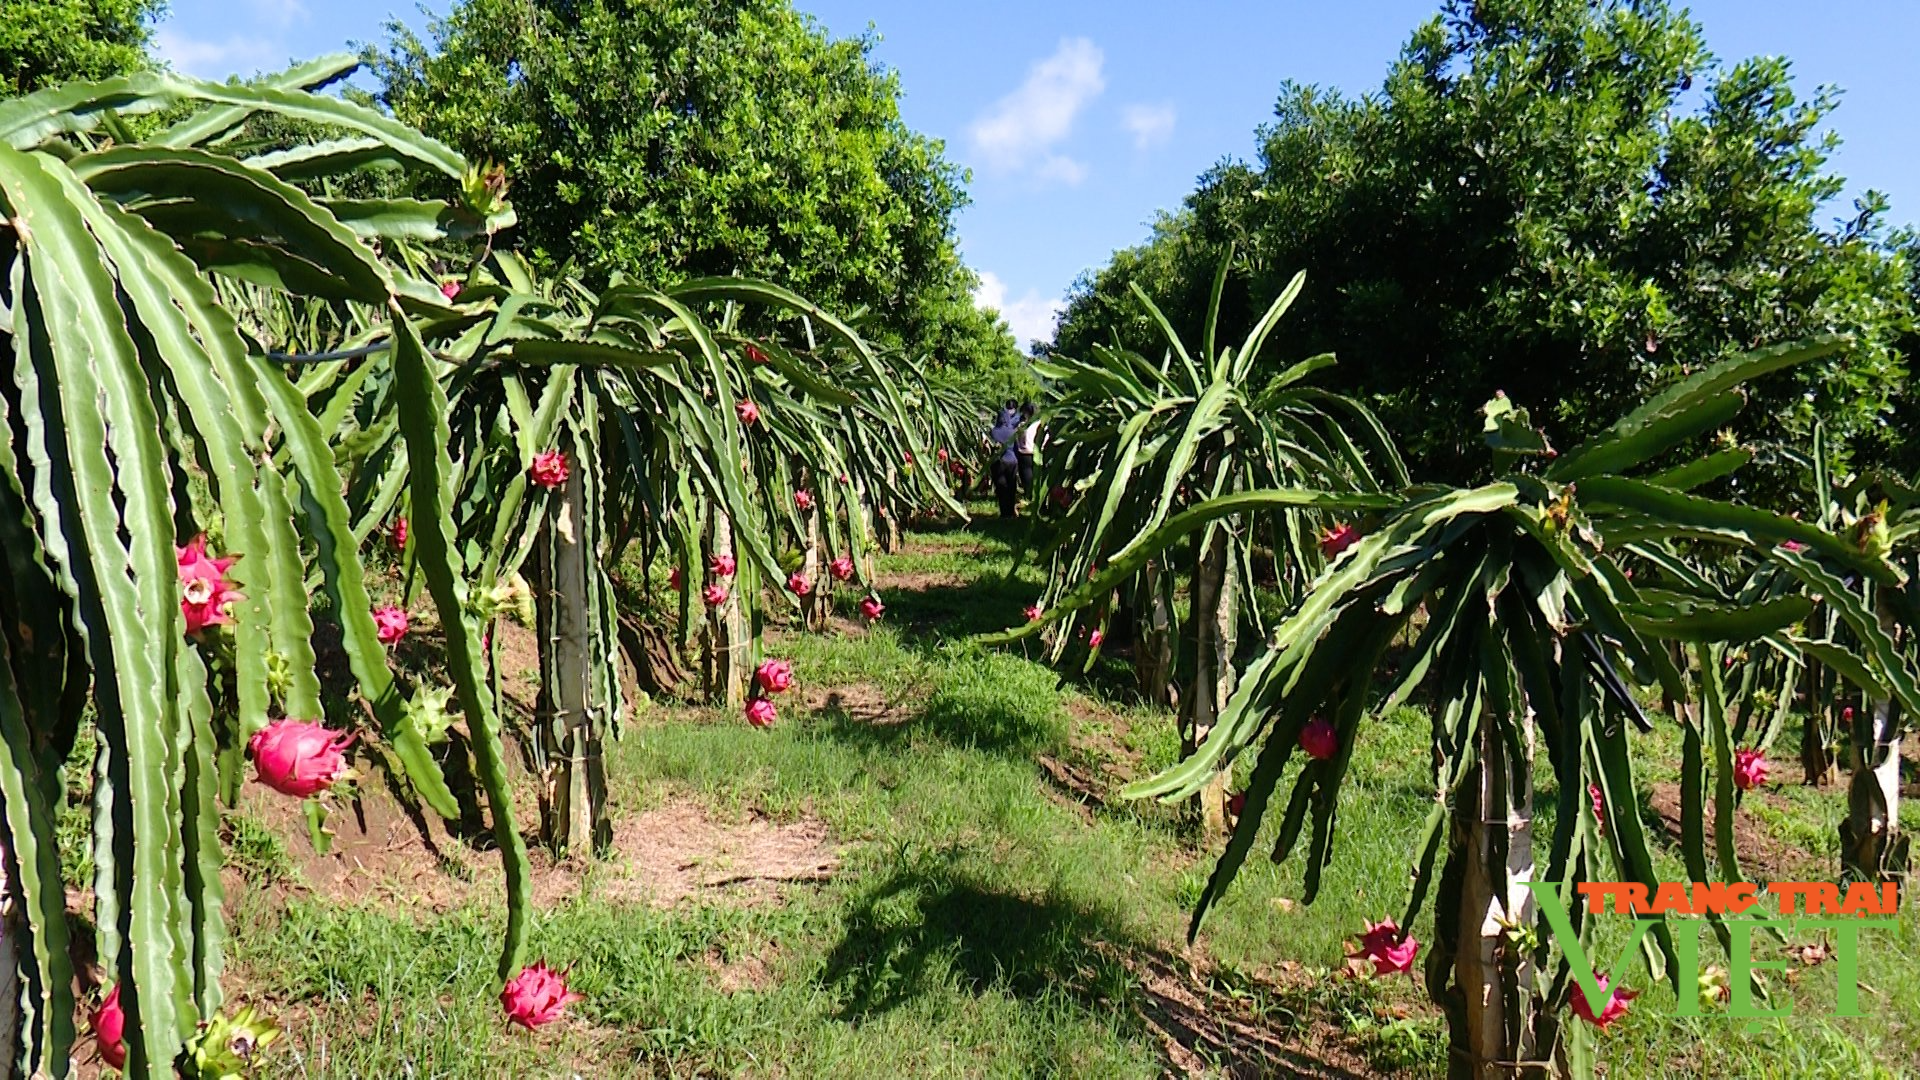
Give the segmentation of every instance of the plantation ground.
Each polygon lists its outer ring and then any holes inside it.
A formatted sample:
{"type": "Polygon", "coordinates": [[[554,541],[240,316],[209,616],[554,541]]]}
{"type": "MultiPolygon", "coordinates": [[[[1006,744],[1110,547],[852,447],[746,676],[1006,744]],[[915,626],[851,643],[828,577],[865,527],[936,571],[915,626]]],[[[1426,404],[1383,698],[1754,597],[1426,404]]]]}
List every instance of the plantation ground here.
{"type": "MultiPolygon", "coordinates": [[[[564,1022],[533,1035],[505,1027],[493,996],[501,911],[496,860],[437,831],[432,847],[371,778],[359,813],[341,807],[333,855],[311,853],[294,808],[253,791],[231,822],[232,996],[267,1006],[289,1030],[273,1064],[281,1076],[891,1076],[1432,1075],[1444,1068],[1443,1027],[1415,980],[1358,981],[1339,975],[1346,938],[1404,905],[1409,851],[1432,792],[1423,767],[1426,719],[1410,709],[1367,728],[1342,808],[1335,863],[1312,910],[1300,905],[1299,868],[1252,862],[1191,949],[1184,928],[1218,845],[1196,841],[1172,811],[1118,800],[1118,785],[1173,760],[1171,718],[1127,705],[1118,662],[1070,683],[1018,653],[980,651],[962,638],[1015,621],[1039,587],[1032,572],[1007,580],[1007,535],[991,524],[914,533],[904,554],[880,560],[887,620],[871,631],[844,621],[827,635],[777,635],[770,651],[793,659],[799,679],[774,730],[754,732],[732,714],[666,706],[642,709],[611,754],[615,851],[589,866],[535,864],[541,907],[529,955],[566,967],[585,999],[564,1022]]],[[[1866,1076],[1920,1073],[1920,937],[1909,909],[1897,935],[1876,937],[1862,964],[1864,1018],[1832,1020],[1834,965],[1801,948],[1779,986],[1800,1017],[1743,1027],[1723,1016],[1674,1020],[1668,991],[1654,987],[1599,1047],[1610,1075],[1866,1076]]],[[[1777,783],[1743,806],[1742,854],[1759,877],[1819,877],[1833,865],[1842,794],[1777,783]]],[[[1677,739],[1663,725],[1640,776],[1644,818],[1657,829],[1676,816],[1677,739]]],[[[522,784],[522,825],[534,821],[532,792],[522,784]]]]}

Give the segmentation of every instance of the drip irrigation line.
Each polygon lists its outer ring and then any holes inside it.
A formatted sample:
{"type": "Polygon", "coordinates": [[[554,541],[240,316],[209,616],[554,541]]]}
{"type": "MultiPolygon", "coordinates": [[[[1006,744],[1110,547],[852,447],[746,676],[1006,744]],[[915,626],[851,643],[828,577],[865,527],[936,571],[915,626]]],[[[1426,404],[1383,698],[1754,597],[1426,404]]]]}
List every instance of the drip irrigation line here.
{"type": "Polygon", "coordinates": [[[319,353],[298,354],[267,351],[262,354],[270,361],[282,364],[321,363],[362,358],[392,348],[391,340],[372,344],[353,349],[319,353]]]}

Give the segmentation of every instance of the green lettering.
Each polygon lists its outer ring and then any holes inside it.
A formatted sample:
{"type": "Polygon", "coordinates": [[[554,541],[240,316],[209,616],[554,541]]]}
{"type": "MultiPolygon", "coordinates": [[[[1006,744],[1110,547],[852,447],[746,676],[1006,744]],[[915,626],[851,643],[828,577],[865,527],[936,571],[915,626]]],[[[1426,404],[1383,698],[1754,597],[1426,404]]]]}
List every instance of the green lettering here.
{"type": "Polygon", "coordinates": [[[1673,937],[1677,969],[1671,975],[1678,1005],[1675,1015],[1693,1017],[1702,1016],[1699,984],[1700,972],[1699,956],[1700,948],[1698,922],[1687,921],[1673,937]]]}
{"type": "Polygon", "coordinates": [[[1855,918],[1834,920],[1801,920],[1795,924],[1795,930],[1826,929],[1833,933],[1837,967],[1838,989],[1836,1015],[1854,1017],[1861,1016],[1858,995],[1858,931],[1863,928],[1894,929],[1898,925],[1896,920],[1863,920],[1855,918]]]}
{"type": "MultiPolygon", "coordinates": [[[[1596,1014],[1603,1010],[1611,995],[1600,989],[1597,975],[1571,922],[1566,908],[1561,902],[1554,882],[1529,881],[1527,886],[1532,890],[1541,911],[1546,917],[1554,939],[1566,956],[1580,992],[1584,994],[1588,1005],[1596,1014]]],[[[1634,929],[1609,971],[1611,980],[1617,982],[1632,953],[1647,933],[1660,920],[1652,919],[1636,919],[1634,929]]],[[[1697,979],[1697,941],[1695,945],[1697,979]]]]}
{"type": "Polygon", "coordinates": [[[1731,998],[1729,1008],[1730,1015],[1738,1018],[1753,1019],[1791,1015],[1791,1006],[1778,1010],[1761,1010],[1753,999],[1753,972],[1757,969],[1783,969],[1788,965],[1786,960],[1758,961],[1751,954],[1753,932],[1761,927],[1774,928],[1776,932],[1790,928],[1791,922],[1775,919],[1728,919],[1726,925],[1730,934],[1728,949],[1729,957],[1731,998]]]}

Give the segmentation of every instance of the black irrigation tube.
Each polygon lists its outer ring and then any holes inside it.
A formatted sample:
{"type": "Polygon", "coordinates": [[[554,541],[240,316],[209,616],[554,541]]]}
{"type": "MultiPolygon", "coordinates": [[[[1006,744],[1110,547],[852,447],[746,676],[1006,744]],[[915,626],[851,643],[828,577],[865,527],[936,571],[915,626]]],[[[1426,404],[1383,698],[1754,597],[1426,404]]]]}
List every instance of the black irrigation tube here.
{"type": "Polygon", "coordinates": [[[1654,731],[1653,725],[1633,698],[1602,648],[1589,631],[1581,630],[1580,638],[1598,668],[1604,689],[1614,698],[1638,729],[1645,733],[1654,731]]]}
{"type": "MultiPolygon", "coordinates": [[[[285,366],[359,359],[391,349],[391,340],[375,343],[353,349],[320,353],[298,354],[267,351],[260,354],[265,360],[285,366]]],[[[490,357],[481,361],[468,363],[469,369],[475,371],[490,371],[512,362],[490,357]]],[[[435,358],[458,364],[463,363],[443,355],[429,351],[435,358]]]]}
{"type": "Polygon", "coordinates": [[[268,351],[263,354],[267,360],[282,364],[319,363],[362,358],[392,348],[391,340],[348,350],[309,354],[294,354],[268,351]]]}

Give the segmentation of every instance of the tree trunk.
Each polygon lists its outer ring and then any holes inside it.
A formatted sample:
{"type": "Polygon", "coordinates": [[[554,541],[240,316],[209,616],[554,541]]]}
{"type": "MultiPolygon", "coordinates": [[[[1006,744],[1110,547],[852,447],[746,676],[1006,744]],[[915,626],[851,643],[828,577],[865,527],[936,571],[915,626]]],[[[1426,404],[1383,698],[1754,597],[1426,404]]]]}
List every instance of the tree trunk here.
{"type": "Polygon", "coordinates": [[[850,511],[850,517],[856,513],[865,526],[864,537],[857,531],[852,531],[851,541],[855,549],[851,554],[860,567],[861,580],[869,582],[875,580],[874,552],[878,545],[879,515],[870,508],[869,493],[863,481],[856,480],[853,487],[854,505],[850,511]]]}
{"type": "Polygon", "coordinates": [[[1908,865],[1908,841],[1899,828],[1901,737],[1897,720],[1897,707],[1888,699],[1870,702],[1864,714],[1856,717],[1850,759],[1849,814],[1839,827],[1844,868],[1849,878],[1868,881],[1892,881],[1903,875],[1908,865]]]}
{"type": "Polygon", "coordinates": [[[575,468],[568,477],[556,515],[548,524],[546,617],[541,642],[543,736],[546,746],[547,843],[559,854],[592,852],[605,802],[603,739],[598,713],[603,703],[594,700],[593,634],[589,598],[590,560],[595,557],[587,541],[583,470],[575,468]]]}
{"type": "Polygon", "coordinates": [[[1135,609],[1138,621],[1135,662],[1140,691],[1149,704],[1171,708],[1177,704],[1175,685],[1172,615],[1165,589],[1165,574],[1158,559],[1151,559],[1144,565],[1135,609]]]}
{"type": "Polygon", "coordinates": [[[658,696],[675,692],[687,676],[682,668],[680,652],[671,633],[662,627],[643,622],[635,615],[621,614],[618,624],[618,631],[621,642],[633,667],[639,688],[650,696],[658,696]]]}
{"type": "MultiPolygon", "coordinates": [[[[875,534],[880,550],[886,554],[897,554],[903,548],[905,530],[883,498],[877,502],[875,517],[875,534]]],[[[888,490],[897,490],[898,470],[890,464],[887,470],[888,490]]]]}
{"type": "Polygon", "coordinates": [[[20,951],[24,934],[13,897],[14,893],[10,876],[14,858],[8,836],[0,831],[0,1080],[12,1080],[16,1072],[15,1059],[21,1036],[23,986],[19,969],[20,951]]]}
{"type": "MultiPolygon", "coordinates": [[[[1237,635],[1237,606],[1230,564],[1231,536],[1224,526],[1216,526],[1202,539],[1192,580],[1190,626],[1195,645],[1194,679],[1183,706],[1183,758],[1193,754],[1215,725],[1222,707],[1233,691],[1235,673],[1232,665],[1237,635]]],[[[1226,803],[1230,772],[1221,770],[1196,797],[1195,811],[1207,834],[1218,835],[1227,832],[1226,803]]]]}
{"type": "MultiPolygon", "coordinates": [[[[703,683],[710,702],[733,710],[743,706],[748,676],[750,641],[739,594],[741,581],[750,575],[738,573],[729,581],[726,601],[708,611],[708,643],[703,656],[703,683]]],[[[735,554],[730,522],[725,512],[715,509],[710,529],[709,553],[714,556],[735,554]]]]}
{"type": "Polygon", "coordinates": [[[822,523],[820,509],[816,508],[807,512],[807,534],[801,572],[812,585],[808,595],[801,598],[803,624],[809,631],[825,630],[831,608],[832,580],[830,574],[826,573],[821,548],[822,523]]]}
{"type": "Polygon", "coordinates": [[[1825,668],[1816,662],[1808,662],[1805,699],[1806,705],[1801,739],[1800,756],[1805,784],[1812,786],[1826,786],[1837,781],[1838,765],[1836,747],[1838,726],[1834,714],[1834,682],[1825,668]]]}
{"type": "Polygon", "coordinates": [[[1544,1074],[1533,1040],[1534,997],[1530,955],[1507,937],[1507,926],[1531,927],[1535,909],[1527,884],[1535,874],[1531,847],[1533,727],[1531,716],[1511,718],[1520,726],[1524,758],[1513,760],[1494,716],[1487,716],[1478,735],[1480,760],[1470,777],[1472,797],[1459,799],[1455,811],[1456,835],[1463,841],[1455,856],[1464,859],[1453,962],[1454,983],[1464,1007],[1456,1018],[1449,1075],[1457,1080],[1544,1074]]]}
{"type": "MultiPolygon", "coordinates": [[[[1671,694],[1663,691],[1662,697],[1663,711],[1679,723],[1690,725],[1695,721],[1695,705],[1689,700],[1684,699],[1676,701],[1671,694]]],[[[1667,647],[1676,669],[1685,673],[1689,668],[1689,657],[1681,644],[1669,643],[1667,647]]]]}
{"type": "MultiPolygon", "coordinates": [[[[1906,874],[1909,842],[1899,828],[1900,772],[1902,741],[1899,705],[1890,699],[1870,700],[1861,714],[1856,715],[1851,739],[1849,805],[1848,818],[1839,825],[1844,870],[1851,879],[1889,882],[1906,874]]],[[[1901,632],[1885,602],[1877,604],[1880,626],[1897,642],[1901,632]]]]}

